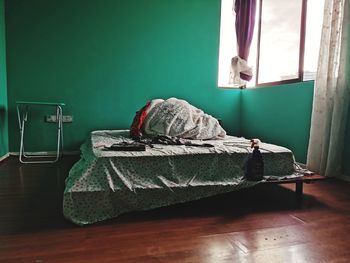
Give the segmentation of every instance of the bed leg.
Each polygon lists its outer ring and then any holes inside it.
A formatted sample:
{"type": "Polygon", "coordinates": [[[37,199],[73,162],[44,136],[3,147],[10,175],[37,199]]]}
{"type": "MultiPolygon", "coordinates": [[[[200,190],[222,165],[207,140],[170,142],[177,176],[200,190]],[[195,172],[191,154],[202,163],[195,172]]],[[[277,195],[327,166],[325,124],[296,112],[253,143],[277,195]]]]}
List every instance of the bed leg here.
{"type": "Polygon", "coordinates": [[[296,194],[296,202],[298,206],[302,204],[303,198],[303,182],[301,181],[297,181],[296,184],[295,192],[296,194]]]}

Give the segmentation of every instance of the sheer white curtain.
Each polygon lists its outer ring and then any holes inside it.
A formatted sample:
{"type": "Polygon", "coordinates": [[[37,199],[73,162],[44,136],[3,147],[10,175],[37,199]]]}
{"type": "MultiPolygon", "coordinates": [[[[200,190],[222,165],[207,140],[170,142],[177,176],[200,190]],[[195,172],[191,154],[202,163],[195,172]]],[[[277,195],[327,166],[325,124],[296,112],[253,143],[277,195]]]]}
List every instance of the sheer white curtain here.
{"type": "Polygon", "coordinates": [[[349,12],[349,0],[325,0],[325,8],[318,67],[314,90],[313,108],[307,162],[308,169],[327,176],[337,176],[342,174],[341,168],[345,137],[345,131],[348,118],[348,113],[350,93],[349,82],[348,52],[349,48],[348,42],[349,20],[348,16],[349,12]]]}

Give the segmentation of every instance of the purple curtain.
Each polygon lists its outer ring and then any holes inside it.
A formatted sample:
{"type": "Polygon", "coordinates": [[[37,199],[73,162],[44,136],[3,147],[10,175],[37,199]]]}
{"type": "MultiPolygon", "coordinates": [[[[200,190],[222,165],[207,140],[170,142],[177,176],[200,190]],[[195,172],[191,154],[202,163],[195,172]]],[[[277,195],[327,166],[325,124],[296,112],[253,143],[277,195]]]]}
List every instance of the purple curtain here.
{"type": "MultiPolygon", "coordinates": [[[[247,61],[248,60],[249,52],[253,36],[255,20],[256,8],[256,0],[236,0],[235,2],[234,9],[236,16],[235,26],[237,39],[238,50],[238,56],[243,59],[247,61]]],[[[251,80],[252,76],[247,75],[241,72],[240,74],[240,78],[247,81],[251,80]]]]}

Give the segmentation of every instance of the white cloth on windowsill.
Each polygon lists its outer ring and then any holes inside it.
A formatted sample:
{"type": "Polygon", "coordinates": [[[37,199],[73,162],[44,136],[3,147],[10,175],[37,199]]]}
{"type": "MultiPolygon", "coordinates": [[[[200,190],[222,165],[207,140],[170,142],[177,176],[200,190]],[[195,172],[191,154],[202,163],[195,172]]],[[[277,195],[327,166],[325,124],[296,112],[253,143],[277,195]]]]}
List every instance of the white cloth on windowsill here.
{"type": "Polygon", "coordinates": [[[238,56],[236,56],[231,59],[230,78],[229,83],[234,85],[236,87],[243,87],[245,86],[247,81],[244,80],[240,78],[240,73],[242,73],[251,76],[253,75],[252,70],[252,68],[248,66],[247,61],[243,59],[238,56]]]}

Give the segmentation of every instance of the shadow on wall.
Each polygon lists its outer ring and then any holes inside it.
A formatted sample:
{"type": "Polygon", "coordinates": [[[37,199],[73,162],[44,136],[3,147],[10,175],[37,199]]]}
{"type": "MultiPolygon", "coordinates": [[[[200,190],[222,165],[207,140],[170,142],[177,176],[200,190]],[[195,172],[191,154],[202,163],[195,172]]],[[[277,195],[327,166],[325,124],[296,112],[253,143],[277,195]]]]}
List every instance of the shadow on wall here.
{"type": "Polygon", "coordinates": [[[4,149],[5,147],[5,145],[4,136],[2,136],[5,132],[5,117],[6,109],[2,106],[0,106],[0,149],[4,149]]]}
{"type": "Polygon", "coordinates": [[[297,161],[305,163],[306,159],[308,144],[311,119],[314,81],[307,82],[298,83],[255,89],[245,89],[242,94],[242,133],[245,137],[252,138],[258,138],[266,142],[280,145],[288,148],[293,151],[297,161]]]}
{"type": "Polygon", "coordinates": [[[350,142],[350,104],[349,106],[347,120],[347,124],[345,134],[345,147],[343,155],[343,169],[344,175],[349,177],[350,179],[350,163],[348,160],[349,157],[347,156],[350,156],[350,146],[349,148],[350,142]]]}

